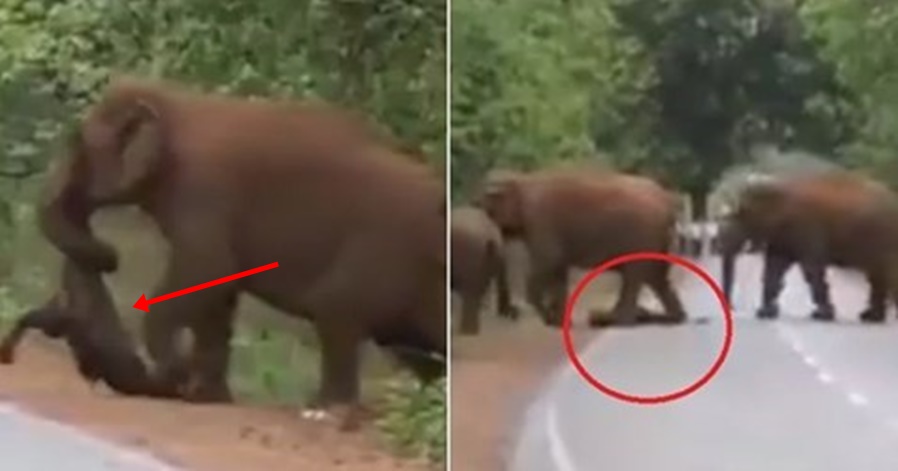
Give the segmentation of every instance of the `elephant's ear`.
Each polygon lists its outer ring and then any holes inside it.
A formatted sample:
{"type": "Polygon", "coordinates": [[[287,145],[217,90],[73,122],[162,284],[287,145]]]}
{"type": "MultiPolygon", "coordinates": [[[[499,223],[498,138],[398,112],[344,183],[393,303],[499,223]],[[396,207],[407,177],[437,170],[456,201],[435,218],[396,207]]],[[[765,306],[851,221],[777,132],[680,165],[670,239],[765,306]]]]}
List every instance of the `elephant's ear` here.
{"type": "Polygon", "coordinates": [[[164,136],[162,128],[163,124],[161,115],[152,105],[144,101],[137,101],[132,114],[124,125],[120,135],[122,145],[121,150],[121,173],[119,183],[119,196],[123,199],[130,200],[134,199],[134,193],[142,191],[158,170],[163,151],[164,136]]]}
{"type": "Polygon", "coordinates": [[[89,184],[87,193],[92,201],[99,205],[131,203],[137,199],[158,167],[163,139],[161,127],[162,123],[161,115],[155,105],[140,95],[122,93],[108,98],[91,111],[82,128],[84,139],[84,151],[90,166],[89,184]]]}
{"type": "Polygon", "coordinates": [[[506,234],[518,233],[523,227],[524,223],[523,206],[523,193],[521,187],[521,180],[518,175],[505,174],[494,176],[488,180],[482,198],[482,205],[490,216],[502,230],[506,234]]]}

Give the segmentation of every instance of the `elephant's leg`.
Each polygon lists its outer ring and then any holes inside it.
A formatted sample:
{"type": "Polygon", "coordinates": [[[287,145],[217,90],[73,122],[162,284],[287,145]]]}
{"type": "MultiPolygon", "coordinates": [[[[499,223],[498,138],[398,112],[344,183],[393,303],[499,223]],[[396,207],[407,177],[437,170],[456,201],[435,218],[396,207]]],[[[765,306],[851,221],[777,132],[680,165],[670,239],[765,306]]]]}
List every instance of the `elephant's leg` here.
{"type": "Polygon", "coordinates": [[[500,254],[495,261],[495,268],[493,281],[496,291],[497,313],[502,317],[514,320],[518,319],[520,314],[517,308],[512,302],[510,292],[508,276],[507,261],[505,256],[500,254]]]}
{"type": "Polygon", "coordinates": [[[655,293],[665,310],[665,314],[660,320],[666,323],[680,323],[686,320],[686,314],[679,296],[673,288],[669,277],[670,269],[670,265],[666,263],[660,264],[653,272],[653,276],[649,280],[649,284],[651,288],[655,293]]]}
{"type": "Polygon", "coordinates": [[[461,325],[460,330],[463,335],[475,335],[479,333],[480,329],[480,314],[484,294],[483,290],[479,288],[470,288],[466,287],[461,296],[462,300],[461,325]]]}
{"type": "Polygon", "coordinates": [[[550,317],[547,313],[547,307],[545,302],[546,286],[549,281],[549,276],[544,272],[532,268],[527,278],[526,285],[527,300],[531,305],[540,315],[545,323],[548,324],[550,317]]]}
{"type": "Polygon", "coordinates": [[[546,287],[547,293],[547,324],[553,326],[558,327],[562,326],[567,302],[568,280],[567,270],[559,269],[547,278],[547,283],[546,287]]]}
{"type": "Polygon", "coordinates": [[[191,325],[195,341],[191,369],[194,376],[194,383],[188,399],[195,402],[231,402],[233,398],[227,380],[227,376],[231,353],[230,342],[233,332],[238,293],[234,289],[227,297],[225,302],[219,310],[210,310],[197,317],[191,325]]]}
{"type": "Polygon", "coordinates": [[[784,257],[768,254],[765,258],[762,285],[762,304],[756,314],[757,318],[762,319],[772,319],[777,318],[779,314],[778,299],[783,287],[785,273],[792,264],[792,261],[784,257]]]}
{"type": "Polygon", "coordinates": [[[815,258],[809,258],[802,261],[800,265],[804,277],[810,288],[812,299],[815,305],[815,309],[811,316],[814,320],[831,321],[835,319],[835,312],[831,302],[828,284],[826,280],[826,265],[815,258]]]}
{"type": "MultiPolygon", "coordinates": [[[[637,324],[641,316],[642,311],[638,304],[638,296],[645,280],[646,268],[645,264],[640,262],[632,262],[622,267],[619,271],[621,276],[622,284],[618,299],[612,310],[611,316],[613,325],[630,326],[637,324]]],[[[595,316],[591,316],[590,321],[590,325],[594,327],[603,326],[609,323],[595,316]]]]}
{"type": "Polygon", "coordinates": [[[317,408],[330,408],[334,406],[343,406],[347,408],[343,417],[339,418],[343,430],[351,430],[357,428],[359,416],[360,376],[360,350],[362,339],[361,333],[354,326],[344,324],[339,321],[335,322],[322,320],[318,322],[317,329],[321,344],[321,370],[322,380],[318,394],[314,404],[317,408]]]}
{"type": "MultiPolygon", "coordinates": [[[[234,289],[234,285],[222,284],[167,300],[152,307],[151,312],[143,316],[143,334],[148,353],[155,365],[155,377],[165,389],[180,389],[187,386],[186,382],[189,378],[189,366],[179,354],[175,346],[176,333],[182,328],[191,326],[196,320],[208,315],[222,314],[222,307],[227,305],[228,299],[234,289]]],[[[165,273],[154,291],[153,296],[162,295],[232,274],[236,271],[228,256],[227,248],[210,239],[196,244],[173,244],[172,254],[165,273]]]]}
{"type": "Polygon", "coordinates": [[[865,322],[879,323],[885,321],[886,314],[887,300],[889,289],[888,267],[881,268],[878,267],[867,270],[866,275],[870,286],[868,306],[860,315],[860,321],[865,322]]]}

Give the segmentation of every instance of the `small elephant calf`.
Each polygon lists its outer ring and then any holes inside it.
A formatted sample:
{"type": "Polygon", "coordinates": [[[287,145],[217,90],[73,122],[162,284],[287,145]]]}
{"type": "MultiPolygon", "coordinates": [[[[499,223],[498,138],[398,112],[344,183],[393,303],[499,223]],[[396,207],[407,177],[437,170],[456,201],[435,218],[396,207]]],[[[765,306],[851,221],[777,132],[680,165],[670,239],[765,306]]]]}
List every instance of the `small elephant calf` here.
{"type": "Polygon", "coordinates": [[[178,392],[164,387],[152,378],[127,333],[122,326],[99,272],[92,272],[77,267],[73,261],[67,261],[63,271],[63,285],[61,290],[42,306],[31,310],[21,317],[0,344],[0,363],[13,364],[15,349],[28,329],[38,329],[51,338],[65,340],[75,359],[80,374],[91,384],[101,381],[106,383],[111,389],[122,394],[155,397],[179,397],[178,392]]]}

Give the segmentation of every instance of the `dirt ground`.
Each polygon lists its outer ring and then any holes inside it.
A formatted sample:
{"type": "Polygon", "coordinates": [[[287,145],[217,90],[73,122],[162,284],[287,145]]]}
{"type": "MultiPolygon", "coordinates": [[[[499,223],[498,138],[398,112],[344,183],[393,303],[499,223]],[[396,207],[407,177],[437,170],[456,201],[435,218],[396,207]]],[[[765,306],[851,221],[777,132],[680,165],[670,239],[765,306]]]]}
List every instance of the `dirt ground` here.
{"type": "MultiPolygon", "coordinates": [[[[460,336],[453,330],[450,418],[451,460],[452,469],[468,471],[496,471],[504,469],[505,461],[515,438],[516,422],[552,372],[566,364],[560,329],[546,327],[520,300],[516,302],[523,309],[520,322],[513,323],[497,318],[492,308],[494,299],[485,300],[481,333],[476,336],[460,336]]],[[[619,286],[619,279],[614,276],[604,276],[589,285],[578,304],[598,309],[608,309],[619,286]]],[[[522,297],[527,261],[519,244],[510,247],[510,284],[516,299],[522,297]]],[[[574,343],[578,348],[589,341],[597,332],[582,325],[584,320],[575,317],[572,331],[574,343]]],[[[570,278],[571,286],[579,280],[581,274],[570,278]]],[[[457,297],[452,310],[458,315],[457,297]]]]}
{"type": "Polygon", "coordinates": [[[38,415],[76,426],[99,437],[152,453],[164,461],[195,471],[245,471],[251,469],[367,470],[374,471],[401,470],[424,471],[429,469],[426,465],[397,459],[389,454],[370,428],[355,434],[341,434],[331,423],[315,423],[299,419],[296,409],[243,406],[197,405],[116,396],[99,386],[93,391],[78,377],[71,359],[64,350],[34,335],[23,343],[14,365],[0,367],[0,400],[13,402],[38,415]]]}
{"type": "MultiPolygon", "coordinates": [[[[150,451],[160,458],[193,471],[242,471],[260,469],[333,470],[405,470],[424,471],[430,469],[423,464],[395,459],[368,422],[367,429],[355,434],[341,434],[333,424],[309,422],[300,418],[297,407],[233,405],[221,406],[196,405],[117,396],[99,387],[93,392],[78,375],[73,362],[63,345],[34,333],[28,335],[17,353],[16,364],[9,366],[0,365],[0,400],[12,401],[38,415],[70,424],[103,438],[150,451]]],[[[131,306],[138,296],[152,289],[163,268],[166,248],[146,219],[132,211],[119,210],[100,214],[94,224],[99,236],[115,244],[123,260],[121,269],[106,278],[125,323],[136,329],[138,318],[131,306]]],[[[55,288],[59,255],[37,235],[25,234],[17,245],[16,292],[29,294],[27,306],[42,303],[55,288]],[[32,276],[31,266],[45,268],[32,276]],[[40,283],[30,281],[35,275],[40,283]]],[[[256,300],[241,301],[240,314],[289,332],[303,331],[299,323],[256,300]]]]}
{"type": "MultiPolygon", "coordinates": [[[[456,337],[453,341],[451,392],[451,469],[469,471],[502,471],[514,440],[515,422],[524,411],[550,373],[562,365],[564,358],[561,331],[543,326],[537,319],[529,317],[517,325],[490,325],[477,337],[456,337]]],[[[579,345],[595,333],[578,328],[574,333],[574,342],[579,345]]]]}

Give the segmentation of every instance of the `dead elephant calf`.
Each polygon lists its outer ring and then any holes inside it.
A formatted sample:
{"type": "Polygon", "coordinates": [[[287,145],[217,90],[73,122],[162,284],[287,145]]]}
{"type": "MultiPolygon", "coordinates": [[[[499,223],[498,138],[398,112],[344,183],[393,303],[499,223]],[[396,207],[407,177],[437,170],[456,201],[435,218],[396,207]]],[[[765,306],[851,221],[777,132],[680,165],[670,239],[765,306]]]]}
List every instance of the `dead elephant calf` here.
{"type": "Polygon", "coordinates": [[[122,394],[156,397],[177,397],[177,393],[158,384],[148,373],[142,358],[138,355],[130,337],[122,325],[100,273],[82,268],[72,261],[67,259],[63,269],[61,290],[44,305],[28,312],[20,318],[0,344],[0,362],[7,364],[13,363],[15,350],[25,333],[30,329],[40,330],[50,338],[61,338],[66,341],[75,359],[80,374],[92,384],[98,381],[104,382],[113,390],[122,394]]]}

